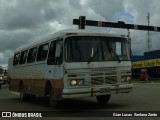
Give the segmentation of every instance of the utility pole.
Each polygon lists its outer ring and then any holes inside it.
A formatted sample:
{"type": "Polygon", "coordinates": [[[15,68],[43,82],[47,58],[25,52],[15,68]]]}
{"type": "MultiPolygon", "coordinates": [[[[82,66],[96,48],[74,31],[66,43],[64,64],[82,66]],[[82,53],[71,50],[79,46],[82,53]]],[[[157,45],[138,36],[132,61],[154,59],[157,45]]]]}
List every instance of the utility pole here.
{"type": "Polygon", "coordinates": [[[130,31],[131,30],[127,29],[128,32],[127,37],[130,38],[130,31]]]}
{"type": "MultiPolygon", "coordinates": [[[[150,37],[150,33],[148,29],[147,34],[147,40],[146,41],[147,45],[146,48],[147,46],[146,50],[147,52],[151,51],[152,47],[150,37]]],[[[150,24],[150,15],[148,11],[147,16],[148,27],[150,24]]]]}

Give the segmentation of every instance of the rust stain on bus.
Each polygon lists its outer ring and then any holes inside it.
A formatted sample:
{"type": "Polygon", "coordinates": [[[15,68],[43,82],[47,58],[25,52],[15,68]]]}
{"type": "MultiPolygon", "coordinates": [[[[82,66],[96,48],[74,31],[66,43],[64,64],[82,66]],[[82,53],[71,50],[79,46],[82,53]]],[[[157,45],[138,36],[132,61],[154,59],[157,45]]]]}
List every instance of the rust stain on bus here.
{"type": "MultiPolygon", "coordinates": [[[[21,84],[22,84],[24,88],[23,88],[25,93],[27,94],[31,94],[35,95],[44,96],[45,94],[45,90],[46,84],[48,80],[42,79],[30,79],[32,80],[24,79],[26,80],[22,79],[24,80],[16,79],[11,79],[10,82],[10,90],[17,91],[15,92],[20,92],[20,90],[21,84]]],[[[62,92],[64,87],[63,80],[64,79],[51,79],[53,80],[49,80],[51,84],[52,88],[54,92],[53,97],[55,99],[62,99],[62,92]]]]}
{"type": "Polygon", "coordinates": [[[57,100],[62,99],[62,91],[64,87],[63,80],[64,79],[61,79],[57,80],[51,80],[52,87],[54,92],[53,97],[53,99],[57,100]]]}

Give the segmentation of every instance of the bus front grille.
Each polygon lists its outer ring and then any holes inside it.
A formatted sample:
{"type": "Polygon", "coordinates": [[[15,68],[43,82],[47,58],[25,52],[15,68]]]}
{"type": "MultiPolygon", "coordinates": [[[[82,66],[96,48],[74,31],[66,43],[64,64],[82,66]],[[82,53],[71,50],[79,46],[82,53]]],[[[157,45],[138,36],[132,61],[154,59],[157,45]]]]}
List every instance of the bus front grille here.
{"type": "Polygon", "coordinates": [[[117,81],[117,71],[113,70],[100,69],[98,70],[94,69],[96,70],[91,70],[91,77],[90,75],[91,79],[91,84],[92,86],[96,85],[111,84],[115,84],[117,81]]]}
{"type": "Polygon", "coordinates": [[[82,69],[74,70],[76,69],[68,70],[67,73],[67,78],[68,80],[75,79],[85,79],[86,82],[87,80],[88,85],[94,86],[98,85],[113,84],[117,83],[117,70],[113,68],[112,69],[110,68],[101,68],[99,69],[82,69]]]}
{"type": "Polygon", "coordinates": [[[91,85],[97,85],[110,84],[115,84],[117,81],[117,77],[115,76],[113,77],[104,77],[106,78],[101,77],[97,77],[91,78],[91,85]]]}

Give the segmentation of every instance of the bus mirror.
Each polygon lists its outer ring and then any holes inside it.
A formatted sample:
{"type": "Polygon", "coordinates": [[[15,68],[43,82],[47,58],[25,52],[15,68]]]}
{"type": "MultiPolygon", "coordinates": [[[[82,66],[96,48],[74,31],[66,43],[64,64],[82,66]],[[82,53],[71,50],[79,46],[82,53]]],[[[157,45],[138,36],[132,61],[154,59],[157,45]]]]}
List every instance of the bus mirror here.
{"type": "Polygon", "coordinates": [[[55,55],[56,58],[60,57],[61,52],[62,42],[59,42],[58,44],[57,42],[55,55]]]}

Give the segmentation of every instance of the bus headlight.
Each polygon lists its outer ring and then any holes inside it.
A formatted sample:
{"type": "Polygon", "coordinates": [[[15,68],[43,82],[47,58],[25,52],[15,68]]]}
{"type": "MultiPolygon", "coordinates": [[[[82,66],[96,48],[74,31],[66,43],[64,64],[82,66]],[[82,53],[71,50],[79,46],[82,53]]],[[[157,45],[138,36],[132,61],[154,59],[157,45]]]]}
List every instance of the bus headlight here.
{"type": "Polygon", "coordinates": [[[131,76],[127,76],[126,78],[127,82],[131,81],[131,76]]]}
{"type": "Polygon", "coordinates": [[[83,80],[78,80],[78,85],[81,86],[85,83],[84,82],[83,80]]]}
{"type": "Polygon", "coordinates": [[[82,79],[78,79],[80,80],[70,80],[70,85],[73,86],[80,86],[84,85],[84,80],[82,79]]]}
{"type": "Polygon", "coordinates": [[[121,79],[122,82],[131,82],[131,76],[122,76],[121,79]]]}
{"type": "Polygon", "coordinates": [[[76,86],[77,84],[77,80],[71,80],[70,82],[71,86],[76,86]]]}
{"type": "Polygon", "coordinates": [[[0,80],[4,79],[2,78],[4,77],[0,77],[0,80]]]}

